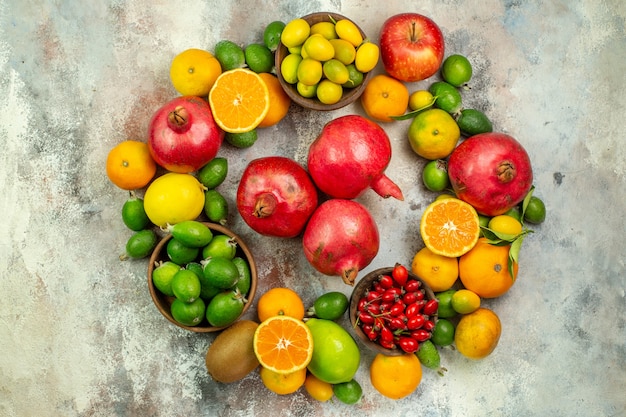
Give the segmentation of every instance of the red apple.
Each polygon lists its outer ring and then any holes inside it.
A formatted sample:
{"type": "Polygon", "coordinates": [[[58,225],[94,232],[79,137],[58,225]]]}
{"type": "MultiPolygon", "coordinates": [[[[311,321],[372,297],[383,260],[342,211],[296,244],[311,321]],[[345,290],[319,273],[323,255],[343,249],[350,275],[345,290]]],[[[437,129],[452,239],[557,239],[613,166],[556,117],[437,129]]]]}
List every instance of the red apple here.
{"type": "Polygon", "coordinates": [[[393,77],[401,81],[412,82],[423,80],[435,74],[440,68],[444,54],[444,40],[441,30],[434,21],[427,17],[416,13],[403,13],[391,17],[386,20],[381,28],[380,45],[382,61],[386,72],[393,77]]]}
{"type": "Polygon", "coordinates": [[[148,142],[150,153],[157,164],[170,171],[180,173],[189,173],[198,170],[216,156],[223,141],[225,133],[215,122],[208,102],[203,98],[192,96],[183,96],[174,99],[164,105],[154,113],[149,125],[149,135],[148,142]]]}

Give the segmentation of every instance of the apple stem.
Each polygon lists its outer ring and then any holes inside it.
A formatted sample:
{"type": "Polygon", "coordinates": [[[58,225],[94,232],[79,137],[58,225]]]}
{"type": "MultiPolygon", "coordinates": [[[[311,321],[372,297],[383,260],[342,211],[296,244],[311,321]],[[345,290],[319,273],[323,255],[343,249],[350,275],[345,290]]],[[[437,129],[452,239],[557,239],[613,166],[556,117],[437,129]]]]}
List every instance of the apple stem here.
{"type": "Polygon", "coordinates": [[[417,29],[416,22],[412,21],[414,22],[411,22],[411,41],[412,43],[417,42],[418,38],[417,33],[417,29]]]}
{"type": "Polygon", "coordinates": [[[168,114],[168,123],[172,129],[179,130],[184,127],[189,123],[190,114],[186,108],[182,106],[178,106],[168,114]]]}

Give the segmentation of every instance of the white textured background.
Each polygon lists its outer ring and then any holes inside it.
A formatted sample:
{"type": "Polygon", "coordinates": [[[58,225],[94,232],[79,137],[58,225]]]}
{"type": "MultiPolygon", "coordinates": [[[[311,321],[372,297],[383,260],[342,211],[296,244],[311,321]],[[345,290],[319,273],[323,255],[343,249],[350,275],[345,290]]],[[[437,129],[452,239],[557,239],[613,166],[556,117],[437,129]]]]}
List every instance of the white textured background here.
{"type": "MultiPolygon", "coordinates": [[[[340,416],[350,412],[390,416],[622,416],[626,414],[626,319],[624,251],[626,183],[624,129],[626,70],[626,8],[621,0],[541,0],[339,1],[190,1],[106,0],[101,2],[1,0],[0,9],[0,214],[0,416],[313,416],[340,416]],[[451,350],[441,353],[449,374],[442,378],[427,370],[417,392],[400,401],[387,400],[372,389],[367,372],[373,354],[364,351],[358,377],[365,394],[358,406],[315,402],[303,391],[282,398],[266,390],[255,373],[230,386],[213,383],[204,369],[204,354],[214,336],[187,333],[163,320],[152,303],[146,287],[147,261],[118,261],[129,234],[118,214],[127,195],[107,181],[103,167],[108,150],[123,139],[144,139],[151,112],[176,95],[168,80],[169,63],[175,54],[191,46],[212,50],[218,40],[229,39],[244,44],[260,41],[264,26],[274,20],[286,21],[316,11],[331,11],[350,16],[376,41],[385,18],[409,10],[434,18],[444,32],[447,54],[460,53],[470,57],[475,69],[472,91],[464,94],[464,104],[485,110],[497,129],[515,136],[528,150],[534,167],[536,192],[546,203],[549,217],[523,244],[519,280],[506,296],[484,303],[501,315],[503,334],[496,352],[481,362],[467,361],[451,350]]],[[[225,145],[219,153],[231,162],[228,180],[220,188],[231,204],[230,225],[253,246],[261,278],[259,293],[281,284],[298,290],[308,305],[326,290],[351,291],[338,280],[315,273],[302,256],[299,239],[281,240],[259,237],[244,224],[234,208],[235,186],[247,161],[260,156],[280,154],[305,163],[308,146],[326,122],[339,115],[363,112],[357,104],[332,113],[312,113],[296,107],[278,126],[263,130],[255,147],[243,151],[225,145]]],[[[378,220],[382,241],[379,255],[365,271],[399,262],[408,263],[421,244],[418,223],[422,210],[433,197],[418,181],[424,161],[412,153],[405,139],[409,121],[385,125],[395,151],[387,174],[403,188],[405,202],[383,200],[370,191],[360,198],[378,220]]],[[[409,85],[410,91],[426,88],[433,79],[409,85]]]]}

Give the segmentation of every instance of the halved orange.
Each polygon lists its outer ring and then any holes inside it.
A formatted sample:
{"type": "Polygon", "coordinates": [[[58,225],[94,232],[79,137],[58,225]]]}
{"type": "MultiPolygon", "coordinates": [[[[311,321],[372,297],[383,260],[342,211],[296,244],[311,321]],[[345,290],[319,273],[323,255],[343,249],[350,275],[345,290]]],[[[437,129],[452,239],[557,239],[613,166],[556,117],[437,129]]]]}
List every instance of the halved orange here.
{"type": "Polygon", "coordinates": [[[479,218],[475,209],[469,204],[461,200],[453,198],[436,200],[427,207],[421,219],[420,230],[424,243],[433,253],[450,257],[458,257],[466,253],[475,246],[480,234],[479,218]]]}
{"type": "Polygon", "coordinates": [[[269,111],[270,104],[269,91],[266,84],[260,76],[249,69],[239,68],[223,72],[216,80],[209,94],[209,102],[213,116],[217,124],[225,131],[231,133],[242,133],[250,131],[257,127],[263,120],[269,111]]]}
{"type": "Polygon", "coordinates": [[[253,342],[254,351],[261,366],[281,374],[291,373],[305,368],[311,360],[313,352],[313,340],[311,332],[303,321],[289,316],[274,316],[260,323],[255,332],[253,342]]]}

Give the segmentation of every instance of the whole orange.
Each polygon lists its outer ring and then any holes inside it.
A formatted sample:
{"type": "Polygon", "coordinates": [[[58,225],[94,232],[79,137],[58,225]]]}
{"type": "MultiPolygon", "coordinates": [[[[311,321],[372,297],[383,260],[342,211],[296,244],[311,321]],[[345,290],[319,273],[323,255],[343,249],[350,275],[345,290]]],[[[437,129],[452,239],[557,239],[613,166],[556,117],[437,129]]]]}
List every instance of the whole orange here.
{"type": "Polygon", "coordinates": [[[422,369],[420,361],[414,353],[395,356],[390,356],[380,353],[375,356],[370,366],[370,380],[375,389],[388,398],[397,399],[403,398],[415,391],[421,382],[422,376],[422,369]]]}
{"type": "Polygon", "coordinates": [[[499,317],[491,310],[484,308],[480,308],[473,312],[462,316],[455,330],[455,345],[457,350],[466,357],[472,359],[481,359],[491,354],[498,344],[501,333],[501,323],[499,317]]]}
{"type": "Polygon", "coordinates": [[[302,300],[298,294],[291,289],[283,287],[275,287],[264,293],[259,299],[257,306],[259,320],[262,322],[271,317],[278,315],[283,315],[292,317],[301,320],[304,318],[305,308],[302,300]]]}
{"type": "Polygon", "coordinates": [[[509,272],[509,253],[510,245],[504,246],[498,246],[490,244],[486,238],[480,238],[475,246],[468,252],[459,258],[459,277],[465,288],[474,292],[483,298],[493,298],[501,296],[509,290],[515,282],[518,270],[518,263],[513,263],[513,277],[509,272]]]}
{"type": "Polygon", "coordinates": [[[401,82],[389,76],[382,74],[378,74],[371,79],[367,84],[361,96],[361,103],[368,116],[378,121],[385,122],[390,122],[394,120],[389,116],[398,116],[404,114],[408,108],[409,98],[409,92],[406,86],[401,82]]]}
{"type": "Polygon", "coordinates": [[[155,162],[150,154],[147,143],[131,140],[127,140],[120,143],[110,150],[106,162],[106,173],[111,182],[120,188],[126,190],[132,190],[141,188],[147,185],[155,175],[157,167],[155,162]]]}

